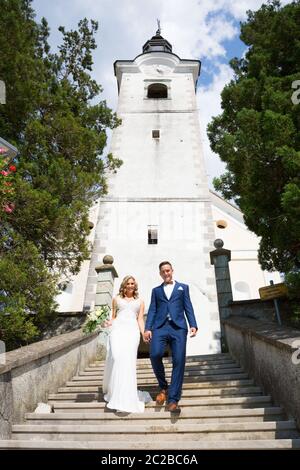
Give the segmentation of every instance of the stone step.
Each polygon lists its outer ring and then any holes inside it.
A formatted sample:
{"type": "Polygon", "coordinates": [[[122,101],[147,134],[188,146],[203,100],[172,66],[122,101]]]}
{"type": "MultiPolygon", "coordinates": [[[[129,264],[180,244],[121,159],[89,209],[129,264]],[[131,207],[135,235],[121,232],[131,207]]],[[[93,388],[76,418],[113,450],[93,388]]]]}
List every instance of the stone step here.
{"type": "MultiPolygon", "coordinates": [[[[187,358],[182,396],[180,401],[181,413],[169,413],[164,406],[157,406],[154,400],[147,404],[144,413],[122,413],[107,409],[101,390],[105,361],[95,361],[59,388],[57,393],[49,393],[49,402],[53,407],[54,413],[26,413],[26,423],[13,425],[12,438],[8,441],[0,441],[0,448],[13,449],[151,449],[160,450],[189,449],[300,449],[300,439],[294,420],[286,418],[282,407],[272,406],[271,397],[261,391],[228,353],[191,357],[187,358]]],[[[137,359],[137,376],[139,389],[149,391],[154,399],[158,389],[157,382],[152,370],[150,359],[137,359]]],[[[172,369],[171,358],[164,358],[166,376],[169,382],[172,369]]]]}
{"type": "MultiPolygon", "coordinates": [[[[223,362],[236,360],[229,354],[222,354],[218,356],[213,355],[205,356],[187,356],[186,359],[186,363],[188,364],[196,362],[203,363],[209,363],[209,364],[217,362],[223,362]]],[[[151,362],[150,357],[146,357],[148,358],[138,358],[137,360],[137,364],[142,366],[150,364],[151,366],[151,362]]],[[[163,360],[164,363],[171,363],[172,361],[172,357],[170,356],[164,356],[162,360],[163,360]]],[[[105,364],[105,359],[100,361],[98,360],[94,360],[91,364],[101,365],[105,364]]]]}
{"type": "MultiPolygon", "coordinates": [[[[47,441],[37,440],[18,440],[13,439],[9,440],[0,440],[0,449],[30,449],[37,450],[41,449],[56,450],[128,450],[129,447],[132,450],[172,450],[176,449],[181,450],[278,450],[280,449],[285,450],[300,449],[300,439],[266,439],[260,440],[256,439],[250,440],[230,440],[226,441],[222,440],[198,440],[191,441],[186,439],[177,441],[163,441],[158,442],[151,440],[140,442],[131,442],[120,440],[105,441],[105,442],[88,440],[84,441],[65,441],[51,440],[47,441]]],[[[197,456],[198,463],[201,462],[197,456]]]]}
{"type": "MultiPolygon", "coordinates": [[[[197,382],[183,382],[183,389],[195,389],[199,388],[203,389],[207,388],[224,387],[228,388],[231,387],[236,387],[240,386],[244,387],[249,386],[253,386],[255,382],[251,379],[246,379],[242,380],[217,381],[197,382]]],[[[75,376],[72,381],[66,382],[66,386],[71,386],[75,384],[77,386],[102,386],[102,380],[96,377],[89,378],[85,377],[75,376]]],[[[151,385],[151,384],[146,387],[147,390],[157,392],[158,390],[158,383],[151,385]]]]}
{"type": "MultiPolygon", "coordinates": [[[[187,371],[194,370],[201,370],[227,368],[239,367],[239,366],[236,362],[232,361],[226,361],[225,363],[221,363],[213,364],[212,365],[199,363],[191,363],[185,367],[186,372],[187,371]]],[[[151,372],[153,369],[150,363],[148,366],[142,366],[144,367],[137,366],[137,371],[138,373],[142,373],[151,372]]],[[[86,370],[88,369],[100,371],[104,371],[105,365],[101,366],[90,364],[91,365],[87,366],[86,370]]],[[[164,363],[164,367],[166,371],[172,369],[172,363],[164,363]]]]}
{"type": "MultiPolygon", "coordinates": [[[[197,362],[207,362],[211,363],[212,361],[233,360],[230,354],[228,353],[219,353],[217,354],[202,355],[188,356],[186,358],[186,362],[187,364],[197,362]]],[[[137,359],[137,361],[138,365],[151,364],[150,358],[139,358],[141,359],[137,359]]],[[[103,365],[105,363],[105,359],[101,361],[94,361],[95,364],[103,365]]],[[[165,362],[170,362],[172,361],[171,357],[164,357],[163,360],[165,362]]]]}
{"type": "MultiPolygon", "coordinates": [[[[270,406],[271,404],[271,397],[267,395],[257,395],[259,396],[243,397],[230,397],[222,398],[218,397],[197,399],[184,399],[180,400],[180,408],[189,407],[196,407],[208,409],[251,408],[270,406]]],[[[54,408],[54,410],[77,411],[84,411],[104,409],[106,406],[106,402],[99,402],[95,400],[89,400],[89,397],[82,397],[84,400],[75,402],[69,399],[70,400],[63,399],[61,394],[52,394],[56,396],[48,401],[54,408]],[[84,401],[87,398],[88,400],[84,401]]],[[[146,411],[155,411],[164,410],[165,406],[159,407],[154,401],[146,404],[146,411]]]]}
{"type": "MultiPolygon", "coordinates": [[[[229,396],[236,395],[240,396],[245,395],[255,395],[262,394],[261,387],[249,387],[251,386],[243,388],[239,387],[235,388],[228,388],[196,389],[184,389],[182,392],[182,397],[194,397],[217,396],[229,396]]],[[[98,395],[102,398],[103,394],[102,389],[96,386],[85,387],[81,386],[70,386],[68,387],[62,387],[58,389],[58,393],[67,394],[72,394],[72,396],[78,394],[87,394],[94,393],[98,395]]],[[[152,394],[154,399],[156,394],[152,394]]]]}
{"type": "MultiPolygon", "coordinates": [[[[200,376],[186,377],[184,384],[195,384],[199,383],[218,382],[227,382],[239,380],[250,380],[247,373],[232,374],[200,376]]],[[[157,381],[155,377],[151,379],[138,379],[138,384],[143,384],[152,387],[158,387],[157,381]]],[[[90,378],[95,379],[102,382],[102,378],[98,376],[92,376],[81,376],[89,380],[90,378]]],[[[169,377],[166,378],[170,379],[169,377]]]]}
{"type": "MultiPolygon", "coordinates": [[[[243,369],[236,365],[227,368],[226,367],[212,368],[199,369],[199,368],[185,370],[184,375],[186,377],[197,375],[215,374],[228,373],[234,373],[243,372],[243,369]]],[[[148,369],[150,370],[145,372],[137,371],[137,376],[145,378],[151,377],[155,376],[153,370],[148,369]]],[[[87,367],[84,372],[89,373],[98,374],[103,377],[104,371],[97,368],[93,368],[87,367]]],[[[172,368],[167,368],[169,369],[165,369],[165,374],[171,376],[172,368]]]]}
{"type": "Polygon", "coordinates": [[[112,440],[137,441],[141,442],[148,441],[152,438],[154,441],[165,440],[180,441],[186,438],[190,440],[199,440],[204,439],[209,440],[254,439],[295,438],[299,437],[295,424],[293,420],[288,421],[266,422],[221,423],[195,424],[182,424],[177,422],[173,424],[159,425],[160,426],[144,424],[134,425],[129,426],[125,424],[85,425],[43,425],[21,424],[12,426],[12,439],[37,439],[41,440],[45,439],[68,440],[97,440],[108,441],[112,440]]]}
{"type": "Polygon", "coordinates": [[[192,410],[186,409],[182,410],[180,414],[172,416],[169,412],[163,410],[159,412],[147,411],[144,413],[116,413],[112,411],[108,411],[68,413],[60,412],[40,414],[42,413],[27,413],[26,416],[27,423],[32,424],[84,424],[112,424],[112,422],[126,422],[127,425],[139,424],[146,420],[147,424],[159,425],[168,422],[173,422],[194,423],[198,424],[210,422],[220,422],[267,421],[283,421],[283,410],[279,407],[270,407],[268,408],[238,409],[228,410],[204,410],[198,409],[192,410]]]}

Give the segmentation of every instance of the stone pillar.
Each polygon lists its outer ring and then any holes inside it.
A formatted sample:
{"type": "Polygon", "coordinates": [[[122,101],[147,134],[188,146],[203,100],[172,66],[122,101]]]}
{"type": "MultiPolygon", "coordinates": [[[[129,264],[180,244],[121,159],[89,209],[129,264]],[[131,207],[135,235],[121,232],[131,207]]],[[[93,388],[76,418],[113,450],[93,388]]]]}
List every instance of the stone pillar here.
{"type": "MultiPolygon", "coordinates": [[[[216,249],[211,252],[210,253],[211,264],[214,265],[216,281],[218,302],[220,318],[220,322],[225,319],[229,317],[231,313],[231,309],[228,304],[233,301],[231,281],[230,279],[229,262],[231,259],[231,251],[223,248],[224,242],[220,239],[215,239],[214,245],[216,249]]],[[[223,327],[221,322],[221,340],[222,350],[226,349],[226,345],[223,327]]]]}
{"type": "Polygon", "coordinates": [[[98,276],[97,281],[96,297],[95,302],[95,307],[104,305],[108,305],[111,309],[112,301],[114,284],[114,280],[118,275],[116,270],[113,264],[113,257],[109,255],[105,255],[103,259],[103,264],[95,267],[98,276]]]}
{"type": "MultiPolygon", "coordinates": [[[[97,274],[97,285],[96,292],[95,307],[99,306],[106,305],[111,309],[113,293],[114,284],[114,280],[118,275],[116,270],[113,265],[113,257],[109,255],[105,255],[103,259],[103,264],[95,267],[97,274]]],[[[107,340],[107,335],[108,331],[105,330],[101,331],[98,337],[97,355],[96,356],[97,360],[104,360],[106,356],[107,346],[106,348],[107,340]]]]}

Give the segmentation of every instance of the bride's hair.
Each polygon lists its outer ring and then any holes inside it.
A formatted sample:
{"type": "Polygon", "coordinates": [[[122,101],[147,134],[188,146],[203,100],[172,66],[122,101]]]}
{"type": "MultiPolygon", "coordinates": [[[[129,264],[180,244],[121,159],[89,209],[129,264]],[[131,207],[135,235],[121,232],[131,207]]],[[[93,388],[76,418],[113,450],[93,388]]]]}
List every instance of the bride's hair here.
{"type": "Polygon", "coordinates": [[[139,297],[138,289],[138,285],[134,277],[130,275],[126,276],[125,276],[120,286],[119,290],[119,294],[121,298],[124,298],[125,296],[127,282],[131,279],[134,281],[135,285],[133,296],[135,299],[139,297]]]}

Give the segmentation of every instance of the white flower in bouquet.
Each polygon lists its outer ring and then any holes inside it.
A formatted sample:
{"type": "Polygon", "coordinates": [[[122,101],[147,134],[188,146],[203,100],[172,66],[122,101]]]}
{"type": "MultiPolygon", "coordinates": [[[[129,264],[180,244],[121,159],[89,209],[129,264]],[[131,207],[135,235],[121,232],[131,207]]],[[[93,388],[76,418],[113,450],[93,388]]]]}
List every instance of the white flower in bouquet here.
{"type": "Polygon", "coordinates": [[[93,312],[90,313],[87,317],[88,320],[91,321],[96,321],[98,318],[97,313],[93,311],[93,312]]]}
{"type": "Polygon", "coordinates": [[[99,331],[107,326],[108,326],[110,313],[110,309],[107,304],[102,306],[97,306],[93,311],[88,314],[85,322],[83,326],[83,332],[88,334],[94,332],[95,330],[99,330],[99,331]]]}

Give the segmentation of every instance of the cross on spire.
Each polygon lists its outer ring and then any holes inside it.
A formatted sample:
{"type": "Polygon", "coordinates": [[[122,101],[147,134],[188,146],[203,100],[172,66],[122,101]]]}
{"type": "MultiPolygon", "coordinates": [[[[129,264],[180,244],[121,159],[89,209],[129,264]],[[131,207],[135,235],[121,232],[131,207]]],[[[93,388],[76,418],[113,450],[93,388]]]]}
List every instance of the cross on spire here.
{"type": "Polygon", "coordinates": [[[161,30],[160,21],[158,18],[157,21],[158,28],[156,32],[156,35],[161,35],[161,30]]]}
{"type": "Polygon", "coordinates": [[[156,52],[163,52],[172,53],[172,45],[165,39],[161,36],[161,26],[160,21],[161,20],[157,19],[157,24],[158,28],[155,35],[143,45],[143,53],[156,52]]]}

